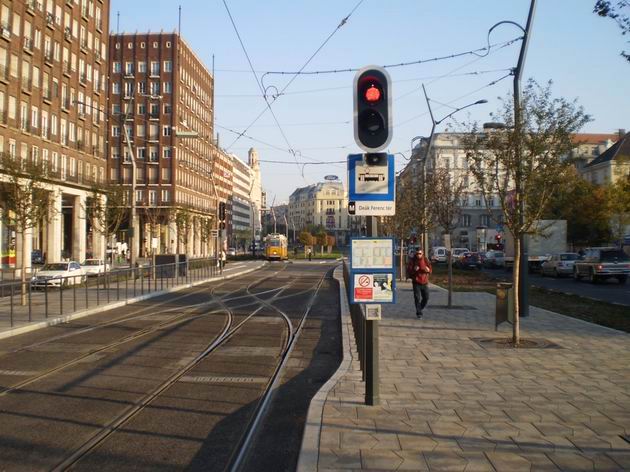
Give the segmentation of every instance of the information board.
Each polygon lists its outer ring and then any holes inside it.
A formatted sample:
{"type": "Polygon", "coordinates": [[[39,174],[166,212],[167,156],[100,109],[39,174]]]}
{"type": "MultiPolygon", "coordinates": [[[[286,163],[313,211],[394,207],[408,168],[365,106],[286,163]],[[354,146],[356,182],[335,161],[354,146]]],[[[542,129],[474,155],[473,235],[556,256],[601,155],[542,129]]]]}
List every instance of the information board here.
{"type": "Polygon", "coordinates": [[[394,303],[394,282],[393,273],[352,273],[352,303],[394,303]]]}
{"type": "Polygon", "coordinates": [[[393,270],[394,266],[393,242],[393,238],[362,238],[351,240],[351,259],[350,264],[352,270],[365,269],[378,269],[393,270]]]}

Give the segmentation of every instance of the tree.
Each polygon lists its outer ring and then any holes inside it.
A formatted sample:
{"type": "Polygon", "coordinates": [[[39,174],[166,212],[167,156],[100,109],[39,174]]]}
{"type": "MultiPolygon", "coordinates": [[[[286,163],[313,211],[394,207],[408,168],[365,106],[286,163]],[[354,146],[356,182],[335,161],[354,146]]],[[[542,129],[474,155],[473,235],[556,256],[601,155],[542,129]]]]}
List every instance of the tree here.
{"type": "MultiPolygon", "coordinates": [[[[432,172],[427,175],[426,183],[427,187],[427,205],[431,219],[442,228],[444,234],[448,236],[450,242],[453,230],[457,227],[461,212],[461,205],[462,197],[466,188],[465,181],[462,175],[457,175],[444,168],[435,168],[432,172]]],[[[448,254],[448,307],[452,308],[452,252],[449,247],[448,254]]]]}
{"type": "Polygon", "coordinates": [[[298,239],[302,245],[306,246],[310,246],[314,244],[313,239],[314,239],[310,232],[306,231],[301,231],[298,237],[298,239]]]}
{"type": "Polygon", "coordinates": [[[324,247],[326,244],[327,233],[326,232],[322,227],[315,235],[316,243],[320,245],[320,251],[323,256],[324,251],[324,247]]]}
{"type": "Polygon", "coordinates": [[[27,238],[32,236],[30,231],[43,221],[50,221],[53,210],[50,200],[49,190],[46,189],[45,184],[47,169],[43,163],[27,158],[19,158],[3,153],[0,157],[0,172],[4,177],[0,183],[0,203],[3,207],[3,217],[8,224],[15,226],[16,233],[20,236],[22,249],[20,266],[21,294],[21,305],[27,305],[27,295],[26,272],[30,266],[31,254],[27,250],[27,238]]]}
{"type": "Polygon", "coordinates": [[[567,221],[567,238],[572,248],[587,246],[595,246],[607,243],[610,239],[610,214],[606,189],[592,184],[581,177],[573,166],[566,169],[555,196],[550,203],[549,212],[545,214],[544,219],[562,219],[567,221]]]}
{"type": "Polygon", "coordinates": [[[188,254],[188,246],[189,238],[192,222],[192,213],[188,207],[184,206],[179,206],[175,212],[175,223],[177,230],[177,254],[181,253],[181,245],[183,242],[185,253],[188,254]]]}
{"type": "Polygon", "coordinates": [[[613,240],[622,242],[630,224],[630,181],[620,179],[614,184],[610,185],[607,189],[608,203],[608,207],[610,218],[611,233],[613,240]]]}
{"type": "MultiPolygon", "coordinates": [[[[90,219],[93,223],[94,228],[105,236],[106,246],[113,247],[113,236],[117,233],[124,221],[128,219],[129,213],[129,204],[128,206],[129,193],[127,189],[119,185],[107,184],[100,184],[92,187],[90,196],[87,203],[86,212],[86,217],[90,219]]],[[[105,246],[102,256],[103,260],[107,261],[107,251],[105,246]]]]}
{"type": "Polygon", "coordinates": [[[336,239],[335,237],[331,235],[327,235],[326,238],[327,251],[329,255],[332,251],[333,246],[334,247],[336,243],[336,239]]]}
{"type": "Polygon", "coordinates": [[[521,117],[518,128],[514,123],[513,96],[509,96],[502,100],[502,107],[492,118],[505,124],[505,129],[481,134],[477,125],[472,126],[464,141],[469,161],[469,169],[488,208],[491,199],[498,198],[503,215],[504,226],[514,238],[514,267],[513,274],[515,317],[513,328],[513,344],[518,345],[520,341],[519,273],[521,250],[520,238],[530,234],[544,234],[545,228],[538,224],[538,220],[546,213],[562,181],[565,169],[571,163],[563,159],[574,146],[571,136],[591,119],[576,103],[560,98],[552,98],[550,82],[543,88],[534,81],[530,80],[524,90],[521,105],[521,117]]]}
{"type": "MultiPolygon", "coordinates": [[[[630,34],[630,1],[626,0],[618,0],[614,1],[608,0],[598,0],[595,4],[593,12],[602,17],[607,17],[613,19],[621,30],[622,35],[630,34]]],[[[630,62],[630,53],[622,51],[620,55],[630,62]]]]}
{"type": "Polygon", "coordinates": [[[383,218],[383,229],[386,234],[399,239],[400,254],[399,273],[401,281],[404,276],[405,267],[404,258],[404,240],[409,237],[414,230],[420,233],[425,231],[426,224],[422,221],[424,213],[422,210],[422,188],[415,183],[412,175],[402,175],[397,183],[398,188],[396,194],[396,215],[383,218]]]}

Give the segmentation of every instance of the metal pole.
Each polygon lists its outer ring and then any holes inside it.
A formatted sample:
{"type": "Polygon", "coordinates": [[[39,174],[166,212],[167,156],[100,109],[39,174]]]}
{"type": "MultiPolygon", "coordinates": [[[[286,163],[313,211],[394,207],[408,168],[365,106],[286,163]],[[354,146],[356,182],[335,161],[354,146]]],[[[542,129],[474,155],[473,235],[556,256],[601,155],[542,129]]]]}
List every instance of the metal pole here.
{"type": "Polygon", "coordinates": [[[424,84],[422,84],[423,91],[432,123],[431,131],[425,154],[422,160],[422,227],[423,231],[422,238],[422,245],[424,253],[427,257],[429,253],[428,240],[428,233],[427,226],[428,220],[426,200],[426,164],[433,147],[435,129],[437,124],[434,117],[424,84]]]}
{"type": "MultiPolygon", "coordinates": [[[[379,391],[379,325],[378,320],[364,320],[365,328],[365,339],[366,343],[365,348],[365,381],[366,385],[365,394],[365,404],[372,406],[380,404],[379,391]]],[[[377,237],[377,218],[373,216],[366,217],[368,237],[377,237]]]]}
{"type": "MultiPolygon", "coordinates": [[[[123,121],[121,124],[126,142],[132,165],[132,174],[131,207],[131,214],[130,218],[131,222],[130,234],[129,238],[131,247],[129,249],[130,253],[130,266],[132,269],[135,265],[137,256],[135,246],[136,239],[138,235],[135,234],[136,226],[136,162],[127,128],[126,127],[126,113],[123,117],[123,121]]],[[[130,100],[131,106],[133,112],[134,104],[133,106],[134,101],[130,100]]]]}
{"type": "MultiPolygon", "coordinates": [[[[522,113],[520,101],[520,85],[522,76],[523,66],[525,61],[536,4],[536,0],[531,0],[529,12],[518,61],[514,73],[514,79],[513,83],[514,91],[514,116],[515,132],[521,133],[521,129],[522,113]]],[[[525,317],[529,316],[529,312],[528,293],[529,289],[528,266],[528,248],[526,236],[521,232],[519,239],[521,249],[519,275],[519,316],[525,317]]],[[[524,222],[524,214],[526,202],[524,200],[524,195],[520,194],[522,190],[522,169],[521,148],[519,138],[515,142],[515,155],[518,165],[515,183],[515,190],[519,199],[519,227],[522,229],[524,222]]]]}

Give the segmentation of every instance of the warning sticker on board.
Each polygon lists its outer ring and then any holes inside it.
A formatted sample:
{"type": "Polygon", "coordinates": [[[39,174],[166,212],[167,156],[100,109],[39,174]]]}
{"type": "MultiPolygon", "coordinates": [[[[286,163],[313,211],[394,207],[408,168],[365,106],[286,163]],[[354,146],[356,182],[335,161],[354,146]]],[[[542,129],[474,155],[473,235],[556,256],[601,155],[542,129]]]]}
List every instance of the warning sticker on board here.
{"type": "Polygon", "coordinates": [[[372,301],[373,299],[373,290],[370,286],[370,288],[365,288],[355,287],[354,292],[354,297],[355,301],[372,301]]]}
{"type": "Polygon", "coordinates": [[[353,278],[354,286],[352,303],[393,303],[394,299],[393,286],[393,273],[375,273],[371,274],[359,273],[354,273],[353,278]]]}

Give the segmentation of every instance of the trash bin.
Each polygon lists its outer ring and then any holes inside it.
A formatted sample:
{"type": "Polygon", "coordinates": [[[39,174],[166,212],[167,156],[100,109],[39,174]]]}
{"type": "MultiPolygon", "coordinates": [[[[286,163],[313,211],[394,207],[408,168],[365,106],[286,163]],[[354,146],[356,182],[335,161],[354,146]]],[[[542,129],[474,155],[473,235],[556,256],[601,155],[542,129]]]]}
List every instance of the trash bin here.
{"type": "Polygon", "coordinates": [[[496,299],[495,322],[495,330],[498,330],[498,325],[506,321],[512,323],[514,320],[514,292],[512,283],[498,283],[496,289],[496,299]]]}

